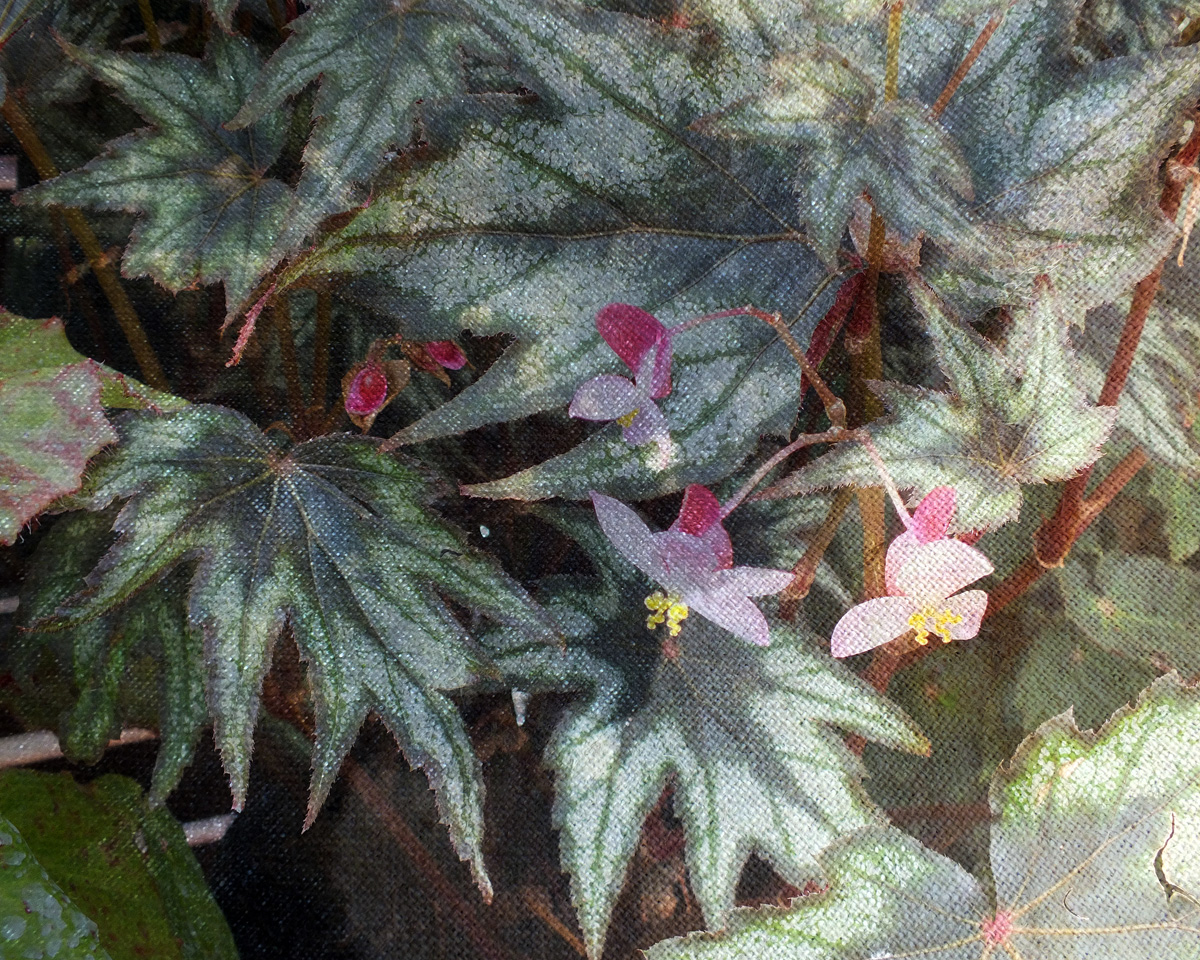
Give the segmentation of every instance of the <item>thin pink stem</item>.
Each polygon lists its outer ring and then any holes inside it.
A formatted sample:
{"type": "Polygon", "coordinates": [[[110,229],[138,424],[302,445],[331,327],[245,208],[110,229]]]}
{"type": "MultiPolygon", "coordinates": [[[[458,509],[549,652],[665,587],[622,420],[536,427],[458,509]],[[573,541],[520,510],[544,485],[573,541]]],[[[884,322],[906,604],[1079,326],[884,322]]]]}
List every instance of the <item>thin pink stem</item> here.
{"type": "Polygon", "coordinates": [[[721,507],[721,519],[725,518],[745,500],[759,483],[782,461],[801,448],[819,443],[843,441],[854,437],[855,432],[836,427],[822,433],[803,435],[777,452],[760,466],[742,488],[728,501],[721,507]]]}

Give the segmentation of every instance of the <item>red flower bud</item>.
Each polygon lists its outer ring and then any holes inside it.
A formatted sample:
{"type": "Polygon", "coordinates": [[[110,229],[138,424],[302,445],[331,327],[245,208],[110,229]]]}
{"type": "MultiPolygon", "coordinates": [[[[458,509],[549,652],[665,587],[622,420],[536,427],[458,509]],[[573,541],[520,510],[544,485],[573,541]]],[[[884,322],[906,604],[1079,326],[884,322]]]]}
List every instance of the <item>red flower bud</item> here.
{"type": "Polygon", "coordinates": [[[461,369],[467,362],[466,356],[457,344],[449,340],[426,342],[425,349],[429,356],[444,368],[455,370],[461,369]]]}
{"type": "Polygon", "coordinates": [[[345,392],[344,401],[347,412],[354,415],[367,416],[379,413],[388,398],[388,382],[386,373],[382,365],[373,360],[364,364],[354,375],[345,392]]]}

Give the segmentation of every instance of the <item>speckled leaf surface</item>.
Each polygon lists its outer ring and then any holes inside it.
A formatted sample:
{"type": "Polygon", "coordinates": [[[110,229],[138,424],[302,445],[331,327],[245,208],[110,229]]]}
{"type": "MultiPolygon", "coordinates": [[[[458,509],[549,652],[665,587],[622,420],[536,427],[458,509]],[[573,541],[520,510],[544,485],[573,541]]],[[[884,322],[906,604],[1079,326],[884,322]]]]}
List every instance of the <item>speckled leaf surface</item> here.
{"type": "Polygon", "coordinates": [[[1067,713],[1046,722],[1021,745],[1011,762],[997,771],[991,786],[993,895],[961,867],[893,828],[872,827],[835,844],[820,857],[829,882],[827,891],[798,901],[789,909],[738,912],[727,932],[662,943],[648,952],[651,960],[729,960],[768,955],[779,960],[925,956],[963,960],[1004,956],[1036,960],[1127,960],[1131,957],[1192,958],[1200,946],[1195,891],[1200,802],[1200,696],[1171,676],[1155,682],[1134,707],[1120,711],[1098,733],[1080,733],[1067,713]]]}

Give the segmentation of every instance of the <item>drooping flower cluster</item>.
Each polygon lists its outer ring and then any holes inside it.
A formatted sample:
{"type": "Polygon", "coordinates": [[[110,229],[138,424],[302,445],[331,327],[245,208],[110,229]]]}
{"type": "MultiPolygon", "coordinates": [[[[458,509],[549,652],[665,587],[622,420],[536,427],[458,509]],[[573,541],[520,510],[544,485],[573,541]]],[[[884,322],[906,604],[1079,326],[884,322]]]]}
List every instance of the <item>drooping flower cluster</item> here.
{"type": "Polygon", "coordinates": [[[446,383],[450,382],[445,369],[456,370],[467,364],[467,357],[454,341],[435,341],[422,344],[414,341],[408,341],[397,335],[375,341],[369,350],[366,359],[352,366],[343,377],[342,386],[344,408],[354,424],[364,431],[369,430],[377,415],[390,404],[410,381],[412,365],[436,375],[446,383]],[[383,359],[384,352],[391,346],[399,346],[405,354],[405,359],[383,359]]]}
{"type": "Polygon", "coordinates": [[[597,329],[604,340],[634,374],[633,380],[619,375],[601,375],[585,382],[577,389],[569,408],[571,417],[596,421],[616,421],[622,426],[624,441],[636,447],[650,442],[669,443],[669,424],[655,401],[667,396],[671,389],[671,332],[654,316],[632,305],[615,303],[600,309],[596,318],[597,329]]]}
{"type": "Polygon", "coordinates": [[[956,494],[953,487],[939,487],[930,492],[916,509],[905,532],[894,539],[887,552],[884,569],[887,596],[866,601],[851,608],[836,625],[831,640],[831,654],[839,658],[861,653],[893,640],[912,629],[920,645],[936,635],[943,643],[977,636],[987,604],[987,592],[980,590],[958,591],[994,571],[992,565],[980,550],[946,535],[955,508],[956,494]]]}
{"type": "Polygon", "coordinates": [[[721,505],[707,488],[693,484],[687,488],[679,516],[667,531],[653,533],[631,508],[612,498],[594,492],[590,495],[602,530],[619,552],[661,588],[643,601],[650,612],[645,624],[652,631],[665,622],[670,638],[678,635],[691,610],[741,638],[764,647],[770,642],[767,620],[749,597],[775,594],[792,581],[791,571],[734,566],[731,541],[722,523],[721,505]]]}

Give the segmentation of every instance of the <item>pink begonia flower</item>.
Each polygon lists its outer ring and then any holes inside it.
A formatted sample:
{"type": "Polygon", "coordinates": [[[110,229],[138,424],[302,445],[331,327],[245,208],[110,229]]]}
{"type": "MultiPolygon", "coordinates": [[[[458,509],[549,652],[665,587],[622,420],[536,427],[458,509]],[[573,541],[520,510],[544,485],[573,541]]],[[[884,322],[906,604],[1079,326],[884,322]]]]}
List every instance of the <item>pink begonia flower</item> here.
{"type": "Polygon", "coordinates": [[[980,550],[945,535],[956,504],[954,487],[939,487],[930,492],[915,510],[907,530],[892,541],[885,559],[885,580],[888,596],[867,601],[851,608],[836,625],[831,640],[831,655],[839,658],[861,653],[890,641],[913,629],[918,643],[924,645],[932,634],[945,642],[977,636],[987,604],[987,593],[981,590],[957,591],[994,571],[992,565],[980,550]]]}
{"type": "Polygon", "coordinates": [[[587,381],[578,388],[569,407],[571,417],[597,421],[617,421],[622,427],[625,441],[635,447],[654,441],[669,441],[669,424],[655,402],[671,393],[671,334],[657,318],[639,308],[625,304],[610,304],[597,312],[596,325],[603,339],[634,373],[633,381],[619,375],[602,375],[587,381]]]}
{"type": "Polygon", "coordinates": [[[432,359],[446,369],[455,370],[461,369],[467,362],[466,356],[457,344],[449,340],[428,342],[424,344],[425,350],[432,359]]]}
{"type": "Polygon", "coordinates": [[[776,594],[793,579],[790,571],[750,567],[734,567],[730,539],[721,522],[721,506],[714,495],[702,485],[688,486],[679,516],[669,530],[653,533],[631,508],[614,499],[592,491],[591,496],[602,531],[622,555],[662,588],[645,599],[645,605],[651,612],[645,624],[652,630],[665,621],[671,638],[677,636],[691,609],[742,639],[761,646],[769,644],[769,628],[765,617],[749,597],[776,594]]]}

